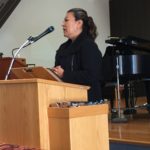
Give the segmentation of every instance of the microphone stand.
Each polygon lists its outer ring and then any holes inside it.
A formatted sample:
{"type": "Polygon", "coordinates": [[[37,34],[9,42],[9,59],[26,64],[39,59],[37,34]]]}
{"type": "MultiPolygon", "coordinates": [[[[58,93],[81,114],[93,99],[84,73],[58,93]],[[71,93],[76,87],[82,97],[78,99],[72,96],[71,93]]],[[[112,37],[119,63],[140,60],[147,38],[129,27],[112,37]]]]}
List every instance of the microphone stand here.
{"type": "Polygon", "coordinates": [[[128,121],[127,118],[124,118],[126,117],[122,114],[121,109],[121,103],[120,88],[120,84],[119,71],[120,67],[119,69],[119,54],[117,54],[116,57],[116,71],[117,75],[116,73],[117,77],[117,94],[118,108],[118,116],[116,118],[112,118],[112,120],[111,121],[115,123],[119,123],[124,122],[124,123],[128,121]]]}
{"type": "Polygon", "coordinates": [[[32,37],[29,37],[20,47],[15,53],[13,56],[12,60],[9,67],[8,71],[5,77],[5,80],[7,80],[9,76],[11,70],[15,59],[18,54],[22,48],[23,48],[31,44],[32,42],[33,44],[32,37]]]}

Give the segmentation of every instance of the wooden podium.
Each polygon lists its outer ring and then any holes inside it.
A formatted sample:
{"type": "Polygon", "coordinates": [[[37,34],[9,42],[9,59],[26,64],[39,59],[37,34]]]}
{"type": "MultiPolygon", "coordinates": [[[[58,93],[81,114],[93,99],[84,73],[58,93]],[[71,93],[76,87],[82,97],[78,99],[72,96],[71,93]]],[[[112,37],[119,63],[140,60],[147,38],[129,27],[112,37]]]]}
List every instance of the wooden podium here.
{"type": "Polygon", "coordinates": [[[57,102],[66,101],[73,101],[71,100],[80,101],[87,101],[87,90],[90,88],[86,86],[77,85],[66,83],[47,80],[41,79],[18,79],[16,80],[6,80],[8,81],[1,80],[0,83],[0,141],[6,143],[23,145],[36,148],[40,148],[46,150],[50,150],[49,124],[48,116],[48,112],[49,104],[57,102]]]}
{"type": "Polygon", "coordinates": [[[93,105],[76,107],[64,108],[49,108],[48,112],[49,116],[49,123],[50,143],[51,141],[50,148],[52,150],[109,150],[109,146],[108,125],[108,105],[106,104],[100,104],[98,105],[93,105]]]}

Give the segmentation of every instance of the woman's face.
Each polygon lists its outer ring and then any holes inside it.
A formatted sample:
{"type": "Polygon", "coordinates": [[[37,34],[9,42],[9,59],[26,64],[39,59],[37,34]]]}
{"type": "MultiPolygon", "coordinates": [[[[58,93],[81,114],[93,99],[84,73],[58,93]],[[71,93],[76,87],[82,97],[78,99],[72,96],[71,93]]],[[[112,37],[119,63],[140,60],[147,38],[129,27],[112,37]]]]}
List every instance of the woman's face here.
{"type": "Polygon", "coordinates": [[[64,36],[72,40],[76,39],[76,38],[82,31],[82,20],[75,20],[75,18],[72,12],[68,12],[65,17],[62,25],[64,34],[64,36]]]}

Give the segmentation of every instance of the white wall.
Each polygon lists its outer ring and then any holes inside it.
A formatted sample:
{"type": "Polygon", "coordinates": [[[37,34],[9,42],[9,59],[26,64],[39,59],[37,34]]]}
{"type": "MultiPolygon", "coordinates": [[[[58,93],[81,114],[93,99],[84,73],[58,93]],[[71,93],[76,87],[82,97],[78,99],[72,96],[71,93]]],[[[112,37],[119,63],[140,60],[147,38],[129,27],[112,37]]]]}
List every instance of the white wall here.
{"type": "Polygon", "coordinates": [[[21,1],[14,11],[8,19],[0,30],[0,52],[3,52],[5,57],[11,56],[11,50],[14,48],[19,47],[26,41],[29,36],[36,36],[44,31],[47,27],[51,26],[51,25],[55,27],[55,31],[47,35],[31,45],[26,48],[22,49],[19,56],[26,58],[27,62],[46,67],[53,67],[55,58],[55,53],[58,48],[60,44],[66,40],[63,36],[62,28],[61,25],[64,18],[67,10],[71,8],[78,7],[84,8],[88,12],[89,16],[93,17],[98,29],[99,36],[98,36],[96,41],[102,53],[104,53],[106,46],[105,42],[106,38],[110,35],[109,12],[109,0],[21,0],[21,1]]]}

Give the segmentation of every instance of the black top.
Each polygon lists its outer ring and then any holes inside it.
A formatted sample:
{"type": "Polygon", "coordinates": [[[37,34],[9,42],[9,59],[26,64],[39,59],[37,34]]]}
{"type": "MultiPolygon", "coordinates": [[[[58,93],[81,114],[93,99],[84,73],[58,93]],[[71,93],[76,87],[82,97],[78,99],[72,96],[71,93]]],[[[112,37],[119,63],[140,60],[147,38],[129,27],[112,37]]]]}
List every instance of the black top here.
{"type": "Polygon", "coordinates": [[[65,82],[73,83],[78,84],[87,85],[91,87],[89,91],[88,92],[88,100],[91,101],[97,101],[102,99],[101,89],[102,71],[101,73],[102,67],[102,55],[98,47],[94,41],[83,33],[81,33],[77,39],[73,42],[69,40],[62,44],[57,51],[56,56],[55,66],[60,65],[64,70],[64,75],[62,79],[65,82]]]}

